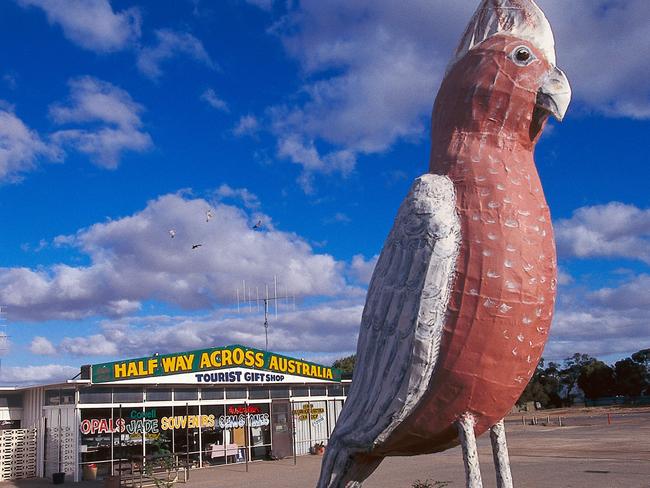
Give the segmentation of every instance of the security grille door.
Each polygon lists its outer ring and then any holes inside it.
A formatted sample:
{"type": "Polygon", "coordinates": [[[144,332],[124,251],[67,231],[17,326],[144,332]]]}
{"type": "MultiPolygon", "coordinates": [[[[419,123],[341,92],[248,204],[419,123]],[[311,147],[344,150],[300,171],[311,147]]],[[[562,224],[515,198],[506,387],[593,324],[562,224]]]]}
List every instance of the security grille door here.
{"type": "Polygon", "coordinates": [[[274,457],[279,459],[293,455],[292,428],[291,408],[288,400],[273,400],[271,411],[271,419],[272,453],[274,457]]]}
{"type": "Polygon", "coordinates": [[[0,430],[0,481],[28,478],[36,477],[36,429],[7,429],[5,430],[0,430]]]}

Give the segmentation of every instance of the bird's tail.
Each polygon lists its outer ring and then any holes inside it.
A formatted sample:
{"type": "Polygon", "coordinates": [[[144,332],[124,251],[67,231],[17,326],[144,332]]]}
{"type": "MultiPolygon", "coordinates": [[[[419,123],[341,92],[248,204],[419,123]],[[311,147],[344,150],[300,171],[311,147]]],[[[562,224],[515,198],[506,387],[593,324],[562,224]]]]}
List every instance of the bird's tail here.
{"type": "Polygon", "coordinates": [[[317,488],[360,488],[364,480],[372,474],[382,461],[384,457],[373,456],[363,453],[353,452],[348,448],[341,446],[336,442],[330,442],[326,448],[317,488]]]}

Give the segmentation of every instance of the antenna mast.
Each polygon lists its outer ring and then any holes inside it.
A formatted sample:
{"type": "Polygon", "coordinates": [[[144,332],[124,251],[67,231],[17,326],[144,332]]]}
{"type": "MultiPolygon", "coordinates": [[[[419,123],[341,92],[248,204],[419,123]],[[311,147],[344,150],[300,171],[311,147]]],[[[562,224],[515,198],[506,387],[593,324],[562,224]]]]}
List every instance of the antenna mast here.
{"type": "Polygon", "coordinates": [[[5,308],[2,306],[0,306],[0,377],[2,373],[2,357],[7,350],[8,342],[9,337],[7,333],[6,314],[5,308]]]}
{"type": "MultiPolygon", "coordinates": [[[[250,286],[249,290],[248,300],[246,294],[246,286],[245,281],[242,281],[244,302],[248,302],[250,312],[253,302],[256,302],[258,311],[259,309],[260,302],[263,302],[264,320],[263,324],[265,336],[265,351],[268,351],[269,308],[269,304],[273,301],[274,305],[275,318],[277,319],[278,315],[278,300],[285,300],[286,304],[288,299],[293,299],[293,307],[295,311],[295,296],[290,296],[286,293],[285,296],[278,296],[277,291],[278,283],[277,276],[274,276],[273,285],[273,296],[269,296],[269,284],[265,285],[265,296],[260,298],[259,293],[259,287],[256,287],[257,297],[253,299],[250,295],[250,286]]],[[[237,289],[237,305],[238,313],[240,310],[240,292],[238,287],[237,289]]]]}

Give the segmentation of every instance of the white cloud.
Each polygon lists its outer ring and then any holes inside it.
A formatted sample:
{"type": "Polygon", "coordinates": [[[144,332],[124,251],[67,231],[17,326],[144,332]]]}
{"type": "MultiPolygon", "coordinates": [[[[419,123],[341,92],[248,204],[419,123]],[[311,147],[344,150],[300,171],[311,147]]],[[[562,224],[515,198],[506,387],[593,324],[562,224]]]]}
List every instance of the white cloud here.
{"type": "Polygon", "coordinates": [[[15,181],[20,179],[22,174],[35,168],[39,159],[60,160],[60,153],[56,146],[43,140],[37,132],[26,126],[24,122],[11,111],[0,107],[0,181],[15,181]]]}
{"type": "Polygon", "coordinates": [[[650,275],[642,274],[615,288],[603,288],[589,294],[590,302],[598,306],[605,307],[614,310],[644,309],[650,312],[650,275]]]}
{"type": "Polygon", "coordinates": [[[228,112],[229,110],[227,103],[223,100],[217,96],[214,90],[210,88],[210,89],[205,90],[202,94],[200,98],[213,108],[221,111],[228,112]]]}
{"type": "Polygon", "coordinates": [[[576,352],[584,352],[597,357],[612,354],[625,354],[639,350],[650,341],[646,319],[649,310],[644,311],[644,318],[637,315],[623,315],[616,311],[605,309],[594,310],[558,310],[551,332],[551,338],[544,352],[544,357],[550,359],[562,359],[571,355],[576,352]]]}
{"type": "MultiPolygon", "coordinates": [[[[68,337],[63,339],[59,348],[79,356],[88,355],[139,356],[156,352],[162,353],[238,343],[263,349],[265,342],[262,313],[248,312],[244,306],[240,315],[232,311],[188,316],[158,316],[126,317],[121,319],[104,321],[100,327],[100,333],[92,336],[68,337]]],[[[362,308],[358,301],[332,302],[301,310],[300,304],[294,312],[292,305],[280,303],[280,312],[277,319],[271,313],[269,333],[269,348],[278,352],[302,354],[309,351],[312,355],[320,354],[344,355],[355,349],[362,308]]]]}
{"type": "Polygon", "coordinates": [[[333,216],[323,219],[323,224],[348,224],[352,222],[352,219],[346,214],[342,212],[336,212],[333,216]]]}
{"type": "Polygon", "coordinates": [[[637,351],[650,343],[650,329],[646,318],[650,315],[650,299],[646,291],[650,288],[650,275],[642,274],[631,278],[615,287],[606,287],[591,291],[577,286],[560,289],[558,306],[551,331],[551,337],[543,356],[550,359],[561,359],[577,352],[583,352],[596,356],[615,354],[624,354],[637,351]]]}
{"type": "Polygon", "coordinates": [[[114,356],[120,353],[120,349],[116,343],[110,341],[104,336],[100,334],[93,334],[95,335],[76,337],[67,337],[63,339],[59,345],[59,348],[62,352],[77,356],[95,356],[99,355],[114,356]]]}
{"type": "Polygon", "coordinates": [[[627,0],[623,2],[610,2],[587,0],[576,0],[569,2],[558,0],[540,0],[540,5],[546,12],[555,31],[559,62],[566,70],[574,88],[575,98],[597,111],[609,115],[645,119],[650,118],[650,87],[646,81],[650,76],[650,64],[644,61],[650,54],[650,47],[646,41],[650,35],[650,25],[646,20],[650,15],[650,3],[645,0],[627,0]]]}
{"type": "Polygon", "coordinates": [[[40,8],[45,12],[49,23],[61,25],[66,38],[83,48],[98,52],[109,52],[125,49],[140,36],[140,18],[139,11],[134,8],[114,12],[108,0],[17,0],[19,5],[26,7],[32,6],[40,8]]]}
{"type": "Polygon", "coordinates": [[[260,202],[258,197],[247,189],[245,188],[234,188],[224,183],[215,191],[215,197],[220,200],[229,199],[238,200],[242,202],[244,206],[250,209],[256,209],[260,207],[260,202]]]}
{"type": "Polygon", "coordinates": [[[561,219],[555,222],[555,228],[558,250],[560,257],[592,258],[597,257],[637,259],[650,265],[650,209],[640,209],[634,206],[616,202],[611,202],[605,205],[583,207],[576,210],[570,219],[561,219]]]}
{"type": "Polygon", "coordinates": [[[378,259],[379,255],[376,255],[367,261],[364,256],[360,254],[356,254],[353,258],[348,271],[351,276],[358,282],[365,285],[369,283],[378,259]]]}
{"type": "Polygon", "coordinates": [[[10,90],[14,90],[17,88],[18,84],[18,76],[16,73],[12,72],[6,72],[2,77],[3,82],[5,83],[10,90]]]}
{"type": "Polygon", "coordinates": [[[303,187],[309,191],[314,173],[348,173],[355,167],[358,155],[383,152],[400,139],[420,139],[426,137],[426,123],[437,85],[452,50],[451,46],[460,35],[473,7],[462,2],[444,3],[421,1],[395,3],[389,0],[373,1],[335,1],[328,2],[303,1],[276,23],[273,30],[282,40],[289,54],[298,60],[306,76],[306,83],[300,88],[302,102],[273,107],[268,112],[273,133],[278,137],[278,155],[304,167],[300,180],[303,187]]]}
{"type": "Polygon", "coordinates": [[[356,158],[354,152],[346,150],[333,151],[322,156],[316,148],[313,141],[304,141],[301,137],[294,134],[290,134],[281,136],[278,141],[278,156],[288,159],[293,163],[302,166],[303,170],[298,180],[299,183],[306,193],[314,193],[313,182],[314,173],[322,173],[327,174],[338,172],[344,175],[348,175],[352,170],[356,163],[356,158]]]}
{"type": "Polygon", "coordinates": [[[97,224],[58,241],[59,245],[70,245],[89,260],[88,266],[72,266],[64,264],[35,268],[0,268],[0,302],[7,306],[14,320],[76,319],[96,315],[121,316],[137,311],[144,300],[157,300],[189,309],[210,308],[220,303],[232,303],[239,283],[244,280],[251,286],[263,286],[277,276],[284,287],[298,297],[319,296],[333,296],[345,290],[344,266],[328,254],[316,254],[300,236],[265,226],[262,232],[251,229],[251,217],[239,208],[220,203],[213,205],[203,199],[188,199],[176,194],[168,194],[150,202],[144,210],[122,219],[97,224]],[[206,223],[205,214],[207,208],[212,208],[213,219],[206,223]],[[175,229],[176,237],[172,239],[168,234],[168,229],[175,229]],[[192,245],[198,243],[203,246],[192,251],[192,245]]]}
{"type": "Polygon", "coordinates": [[[0,375],[0,381],[6,384],[15,384],[19,385],[53,383],[70,379],[79,373],[79,369],[71,366],[55,364],[39,366],[7,366],[3,365],[0,375]]]}
{"type": "Polygon", "coordinates": [[[259,128],[259,122],[255,116],[249,114],[247,115],[241,116],[239,120],[233,129],[233,133],[237,136],[251,135],[256,133],[259,128]]]}
{"type": "Polygon", "coordinates": [[[53,355],[57,352],[54,346],[51,341],[44,337],[40,336],[35,336],[31,343],[29,347],[30,352],[37,355],[53,355]]]}
{"type": "Polygon", "coordinates": [[[557,276],[558,284],[561,285],[568,285],[572,283],[573,282],[573,278],[567,271],[560,267],[558,267],[557,276]]]}
{"type": "Polygon", "coordinates": [[[214,69],[215,65],[211,58],[205,49],[201,41],[191,34],[184,32],[180,32],[169,29],[160,29],[155,32],[157,42],[154,46],[141,48],[137,56],[137,67],[143,74],[152,79],[158,79],[162,74],[162,70],[161,65],[166,61],[179,55],[187,55],[195,61],[203,64],[209,68],[214,69]]]}
{"type": "Polygon", "coordinates": [[[50,115],[57,124],[89,124],[90,128],[72,128],[60,130],[52,134],[52,139],[62,145],[69,144],[79,151],[89,155],[96,164],[108,168],[114,168],[118,166],[122,153],[126,151],[143,152],[152,146],[151,136],[142,130],[142,123],[140,116],[144,109],[140,104],[136,103],[126,91],[102,80],[87,76],[69,80],[70,94],[67,104],[55,104],[50,107],[50,115]]]}
{"type": "Polygon", "coordinates": [[[274,0],[245,0],[246,2],[259,8],[266,11],[270,11],[272,9],[274,0]]]}

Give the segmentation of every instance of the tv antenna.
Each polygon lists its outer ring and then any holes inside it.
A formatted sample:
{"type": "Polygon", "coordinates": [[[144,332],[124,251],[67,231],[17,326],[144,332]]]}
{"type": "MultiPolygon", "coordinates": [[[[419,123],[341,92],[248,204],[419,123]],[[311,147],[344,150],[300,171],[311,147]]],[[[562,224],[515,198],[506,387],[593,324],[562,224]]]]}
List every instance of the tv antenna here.
{"type": "Polygon", "coordinates": [[[259,285],[255,287],[255,293],[254,297],[252,287],[246,285],[246,281],[242,279],[242,290],[238,286],[236,290],[237,304],[237,311],[240,312],[243,305],[248,304],[249,312],[253,312],[253,306],[255,306],[257,311],[260,311],[260,307],[263,307],[264,318],[265,346],[265,351],[268,351],[269,308],[269,304],[273,304],[275,318],[277,321],[278,315],[278,304],[282,299],[287,307],[291,303],[294,311],[295,309],[295,296],[288,293],[286,286],[284,288],[284,295],[278,296],[278,281],[277,276],[274,276],[272,287],[273,294],[270,296],[269,284],[264,285],[264,295],[260,297],[259,285]]]}
{"type": "Polygon", "coordinates": [[[8,349],[8,340],[9,336],[7,333],[6,314],[6,310],[4,306],[0,306],[0,376],[2,371],[2,357],[8,349]]]}

